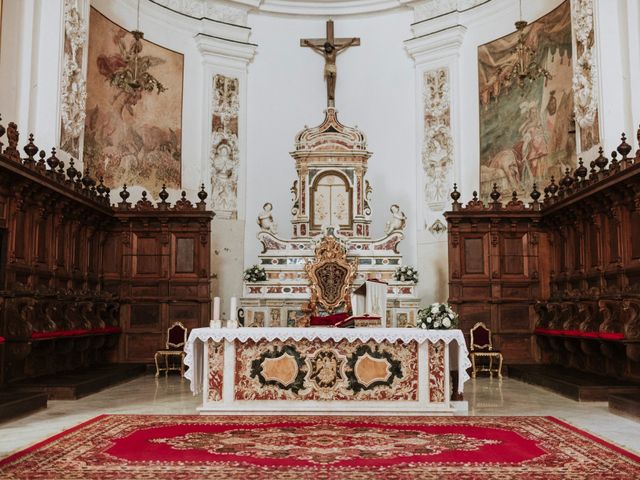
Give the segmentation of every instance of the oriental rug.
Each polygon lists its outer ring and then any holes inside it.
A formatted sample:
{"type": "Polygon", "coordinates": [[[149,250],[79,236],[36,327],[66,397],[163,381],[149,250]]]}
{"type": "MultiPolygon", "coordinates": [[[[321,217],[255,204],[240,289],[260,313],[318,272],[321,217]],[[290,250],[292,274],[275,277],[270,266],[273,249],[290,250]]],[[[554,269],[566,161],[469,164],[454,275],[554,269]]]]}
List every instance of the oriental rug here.
{"type": "Polygon", "coordinates": [[[596,478],[600,479],[637,478],[640,473],[640,457],[604,441],[552,417],[427,417],[253,416],[231,417],[131,415],[103,415],[95,418],[0,461],[0,478],[5,479],[202,479],[358,479],[381,478],[387,479],[430,478],[463,480],[480,478],[525,479],[596,478]]]}

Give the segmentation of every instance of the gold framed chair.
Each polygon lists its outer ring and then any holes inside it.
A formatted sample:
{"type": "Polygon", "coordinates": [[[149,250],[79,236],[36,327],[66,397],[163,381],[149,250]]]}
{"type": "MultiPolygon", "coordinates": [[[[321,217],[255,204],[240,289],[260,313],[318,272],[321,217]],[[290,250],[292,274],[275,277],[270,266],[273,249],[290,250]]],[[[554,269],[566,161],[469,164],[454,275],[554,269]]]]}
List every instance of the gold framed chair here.
{"type": "Polygon", "coordinates": [[[357,273],[357,266],[355,262],[347,260],[347,253],[345,249],[333,235],[327,234],[315,249],[315,258],[304,267],[310,283],[311,297],[309,303],[303,309],[307,317],[305,322],[313,326],[331,326],[351,316],[351,293],[352,285],[357,273]],[[324,316],[318,316],[321,311],[324,316]]]}
{"type": "Polygon", "coordinates": [[[165,345],[165,349],[158,350],[155,355],[156,372],[155,376],[158,377],[161,371],[165,371],[165,376],[170,371],[179,371],[182,377],[184,377],[184,358],[185,354],[184,349],[187,339],[187,328],[180,322],[176,322],[167,329],[167,340],[165,345]],[[179,360],[179,366],[172,366],[170,360],[177,357],[179,360]],[[164,357],[164,368],[160,367],[160,359],[164,357]]]}
{"type": "Polygon", "coordinates": [[[489,372],[491,377],[495,371],[499,378],[503,378],[501,372],[502,368],[503,358],[501,353],[493,348],[491,337],[491,330],[487,328],[483,322],[477,322],[470,331],[470,357],[472,365],[472,378],[476,378],[477,372],[489,372]],[[477,358],[487,358],[489,362],[488,367],[479,367],[476,362],[477,358]],[[498,363],[498,369],[494,370],[493,366],[494,358],[498,363]]]}

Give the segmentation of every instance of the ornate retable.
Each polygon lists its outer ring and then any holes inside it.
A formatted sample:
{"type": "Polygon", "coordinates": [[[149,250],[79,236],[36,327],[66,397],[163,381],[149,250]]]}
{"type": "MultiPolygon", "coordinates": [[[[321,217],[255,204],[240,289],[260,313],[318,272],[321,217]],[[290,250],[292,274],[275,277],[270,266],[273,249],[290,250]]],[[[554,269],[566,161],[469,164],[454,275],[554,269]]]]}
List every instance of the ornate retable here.
{"type": "Polygon", "coordinates": [[[466,369],[470,367],[464,336],[460,330],[422,330],[411,328],[358,328],[354,329],[314,328],[200,328],[191,330],[186,347],[185,363],[189,368],[185,376],[190,380],[193,394],[203,393],[203,404],[199,409],[201,413],[220,413],[235,414],[253,412],[304,413],[416,413],[468,411],[467,401],[451,401],[451,370],[458,370],[457,392],[460,399],[465,381],[469,379],[466,369]]]}

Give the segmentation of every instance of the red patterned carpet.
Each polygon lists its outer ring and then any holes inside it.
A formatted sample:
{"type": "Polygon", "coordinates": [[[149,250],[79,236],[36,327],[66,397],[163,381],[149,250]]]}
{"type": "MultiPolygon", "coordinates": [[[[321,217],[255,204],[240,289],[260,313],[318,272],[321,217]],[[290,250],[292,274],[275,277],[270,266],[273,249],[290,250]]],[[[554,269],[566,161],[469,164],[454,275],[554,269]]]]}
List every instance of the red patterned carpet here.
{"type": "Polygon", "coordinates": [[[5,479],[216,479],[366,479],[449,478],[458,480],[482,478],[507,479],[517,478],[536,479],[570,478],[627,479],[640,477],[640,457],[550,417],[289,417],[255,416],[230,417],[126,415],[106,415],[98,417],[0,461],[0,478],[5,479]]]}

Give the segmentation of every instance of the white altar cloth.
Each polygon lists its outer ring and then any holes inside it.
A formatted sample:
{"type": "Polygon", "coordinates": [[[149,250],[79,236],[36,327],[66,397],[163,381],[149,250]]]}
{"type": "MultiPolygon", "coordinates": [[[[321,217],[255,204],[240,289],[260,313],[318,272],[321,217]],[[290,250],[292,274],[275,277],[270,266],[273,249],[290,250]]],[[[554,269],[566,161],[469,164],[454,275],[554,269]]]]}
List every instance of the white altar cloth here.
{"type": "Polygon", "coordinates": [[[415,340],[419,345],[427,341],[434,343],[442,340],[447,346],[454,345],[457,349],[457,355],[452,355],[450,367],[458,370],[458,380],[457,391],[462,395],[465,382],[470,378],[466,371],[471,366],[468,351],[462,331],[458,329],[452,330],[429,330],[413,328],[340,328],[314,327],[298,328],[282,327],[280,328],[196,328],[190,332],[185,349],[185,365],[189,367],[184,376],[190,381],[191,392],[195,395],[202,393],[203,377],[206,373],[204,366],[204,345],[211,338],[214,342],[239,340],[240,342],[264,340],[287,340],[318,339],[323,341],[330,340],[338,341],[345,340],[349,342],[373,340],[379,342],[383,341],[408,343],[415,340]]]}

